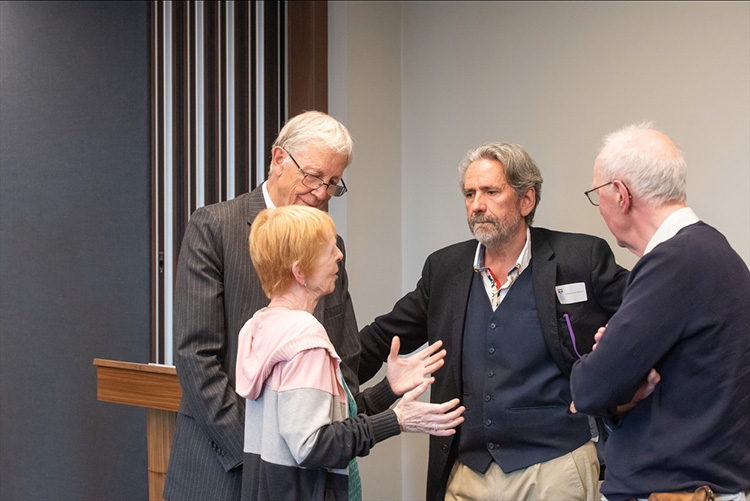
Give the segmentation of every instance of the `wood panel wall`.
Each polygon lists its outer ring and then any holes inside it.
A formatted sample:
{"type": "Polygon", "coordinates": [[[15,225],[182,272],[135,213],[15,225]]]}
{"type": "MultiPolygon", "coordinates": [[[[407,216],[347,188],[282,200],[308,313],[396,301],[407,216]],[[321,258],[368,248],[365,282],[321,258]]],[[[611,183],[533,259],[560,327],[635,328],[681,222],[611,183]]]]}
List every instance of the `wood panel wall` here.
{"type": "Polygon", "coordinates": [[[229,199],[253,189],[265,180],[270,162],[271,145],[286,119],[306,110],[327,111],[327,1],[170,1],[156,0],[151,3],[152,193],[152,337],[151,362],[171,364],[172,335],[171,331],[172,291],[180,246],[189,217],[196,208],[229,199]]]}

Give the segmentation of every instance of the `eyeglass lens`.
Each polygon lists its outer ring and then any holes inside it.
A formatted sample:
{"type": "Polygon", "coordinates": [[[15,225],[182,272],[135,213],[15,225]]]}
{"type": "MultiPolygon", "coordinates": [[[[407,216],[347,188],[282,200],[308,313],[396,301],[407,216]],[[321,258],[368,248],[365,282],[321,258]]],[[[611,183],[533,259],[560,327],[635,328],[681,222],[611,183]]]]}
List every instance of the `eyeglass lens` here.
{"type": "Polygon", "coordinates": [[[589,200],[593,205],[598,206],[599,204],[600,199],[599,198],[599,194],[598,190],[594,190],[594,191],[587,192],[587,197],[588,195],[589,200]]]}
{"type": "Polygon", "coordinates": [[[347,192],[347,188],[342,178],[341,185],[333,185],[329,183],[326,183],[321,179],[316,176],[304,172],[297,162],[288,150],[284,150],[288,155],[303,176],[302,183],[307,187],[313,189],[318,189],[320,186],[325,185],[327,194],[331,196],[338,197],[342,196],[343,194],[347,192]]]}
{"type": "Polygon", "coordinates": [[[598,190],[613,183],[614,181],[609,182],[593,188],[584,192],[591,204],[595,206],[599,205],[600,198],[599,195],[598,190]]]}
{"type": "Polygon", "coordinates": [[[346,188],[342,186],[338,185],[334,185],[326,183],[319,178],[313,175],[302,172],[304,176],[302,182],[306,187],[313,189],[318,189],[321,185],[326,185],[326,191],[329,195],[338,197],[342,195],[346,192],[346,188]]]}

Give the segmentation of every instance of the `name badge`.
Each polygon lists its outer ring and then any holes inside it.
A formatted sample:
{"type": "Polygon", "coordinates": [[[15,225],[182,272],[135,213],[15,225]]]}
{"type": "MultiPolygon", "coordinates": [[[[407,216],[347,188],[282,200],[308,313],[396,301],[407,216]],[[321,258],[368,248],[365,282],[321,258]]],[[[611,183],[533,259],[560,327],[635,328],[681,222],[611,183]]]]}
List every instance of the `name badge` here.
{"type": "Polygon", "coordinates": [[[561,304],[572,304],[587,301],[587,296],[585,284],[584,282],[575,283],[555,286],[555,291],[558,299],[561,304]]]}

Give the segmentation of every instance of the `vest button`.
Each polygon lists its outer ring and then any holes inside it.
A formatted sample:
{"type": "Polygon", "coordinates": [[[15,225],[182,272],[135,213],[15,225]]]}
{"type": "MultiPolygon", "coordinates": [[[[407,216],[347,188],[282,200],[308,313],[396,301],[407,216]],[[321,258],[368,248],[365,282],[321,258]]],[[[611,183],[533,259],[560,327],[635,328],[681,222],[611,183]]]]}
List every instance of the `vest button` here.
{"type": "Polygon", "coordinates": [[[492,420],[491,419],[487,419],[486,421],[486,425],[489,426],[491,426],[492,422],[492,420]]]}
{"type": "Polygon", "coordinates": [[[442,452],[446,453],[446,455],[449,451],[449,447],[445,444],[444,443],[441,447],[442,452]]]}
{"type": "Polygon", "coordinates": [[[488,449],[493,450],[495,448],[495,444],[494,443],[490,443],[487,445],[488,449]]]}
{"type": "Polygon", "coordinates": [[[495,329],[496,328],[496,324],[495,323],[491,323],[490,326],[491,329],[495,329]]]}
{"type": "Polygon", "coordinates": [[[489,350],[488,350],[490,354],[494,354],[495,350],[495,348],[494,347],[490,347],[489,350]]]}
{"type": "Polygon", "coordinates": [[[491,400],[491,396],[490,395],[486,395],[484,399],[487,403],[488,402],[491,400]]]}
{"type": "Polygon", "coordinates": [[[489,378],[494,377],[495,373],[493,371],[489,371],[488,376],[489,378]]]}

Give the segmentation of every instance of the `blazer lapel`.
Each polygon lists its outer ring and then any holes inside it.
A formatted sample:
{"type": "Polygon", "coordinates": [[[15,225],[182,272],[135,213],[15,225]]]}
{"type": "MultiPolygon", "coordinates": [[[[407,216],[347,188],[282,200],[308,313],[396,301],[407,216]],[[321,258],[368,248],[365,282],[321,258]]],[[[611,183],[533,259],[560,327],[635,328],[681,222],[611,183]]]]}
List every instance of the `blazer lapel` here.
{"type": "Polygon", "coordinates": [[[452,389],[452,395],[462,395],[462,360],[464,329],[470,292],[474,273],[473,262],[476,246],[470,247],[466,255],[460,258],[458,268],[452,276],[447,277],[445,290],[449,291],[454,301],[460,304],[453,308],[447,308],[446,315],[444,319],[447,325],[441,331],[449,334],[443,338],[445,348],[455,362],[447,373],[446,386],[452,389]]]}
{"type": "Polygon", "coordinates": [[[537,231],[532,226],[531,230],[532,268],[532,281],[537,309],[544,337],[552,356],[560,365],[564,359],[562,348],[558,334],[558,323],[555,291],[557,272],[557,264],[554,258],[554,251],[543,233],[537,231]]]}
{"type": "Polygon", "coordinates": [[[250,226],[257,216],[259,212],[266,208],[265,200],[263,194],[262,185],[258,185],[253,191],[248,194],[246,210],[247,212],[247,221],[250,226]]]}

